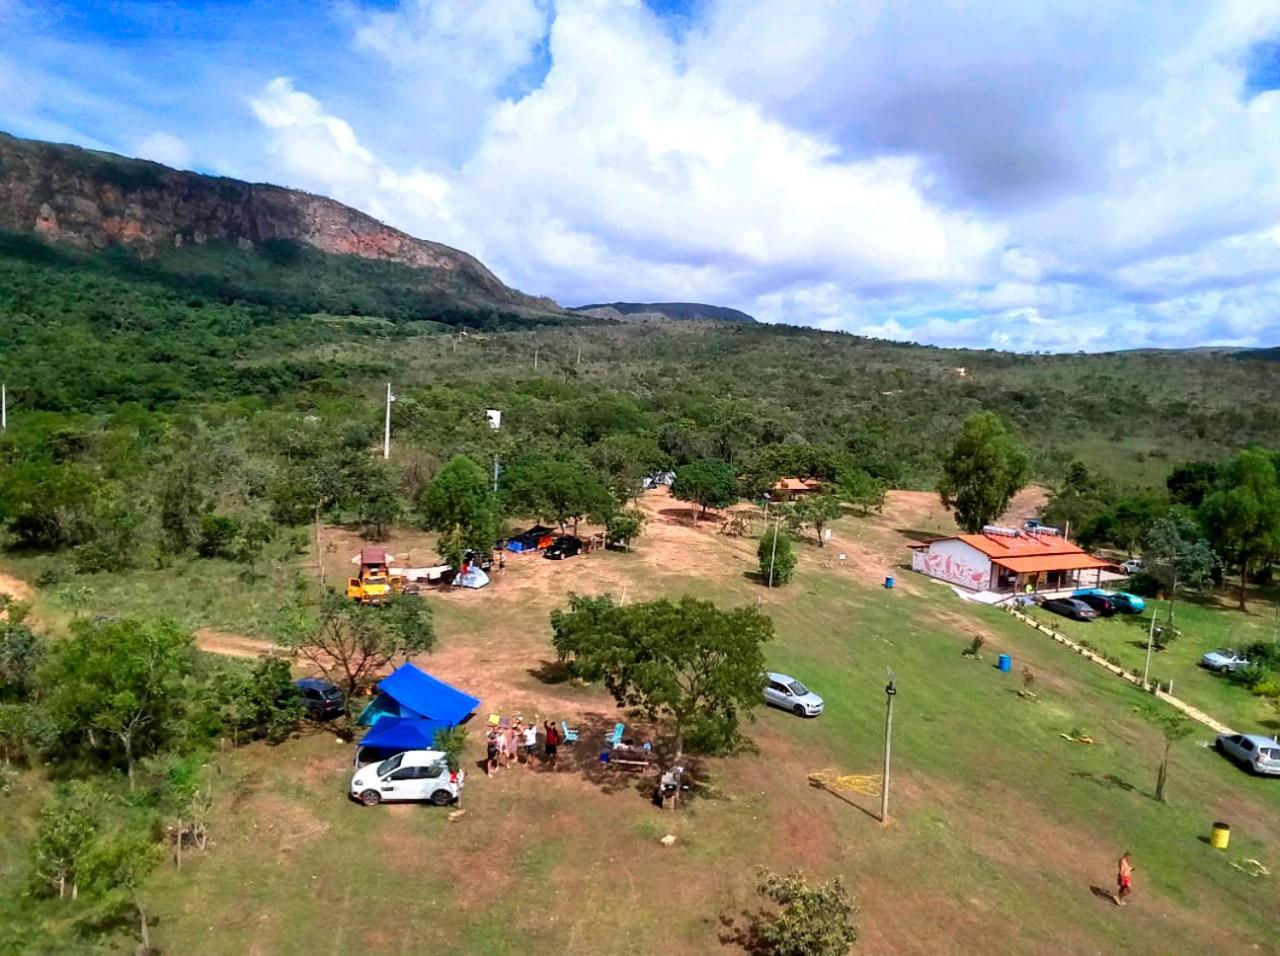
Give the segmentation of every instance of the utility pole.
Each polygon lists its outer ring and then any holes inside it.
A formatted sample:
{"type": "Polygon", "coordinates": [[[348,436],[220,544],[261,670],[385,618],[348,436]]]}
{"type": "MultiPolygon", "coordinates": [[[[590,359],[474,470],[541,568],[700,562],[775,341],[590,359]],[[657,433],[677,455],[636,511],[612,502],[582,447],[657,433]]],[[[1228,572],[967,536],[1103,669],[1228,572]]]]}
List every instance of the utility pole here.
{"type": "Polygon", "coordinates": [[[579,343],[577,350],[577,354],[576,365],[580,367],[581,361],[581,346],[579,343]]]}
{"type": "Polygon", "coordinates": [[[492,490],[496,495],[498,489],[499,469],[499,458],[495,453],[493,460],[493,467],[492,490]]]}
{"type": "Polygon", "coordinates": [[[534,368],[535,372],[538,368],[539,354],[539,347],[535,346],[534,368]]]}
{"type": "Polygon", "coordinates": [[[5,384],[0,384],[0,431],[7,431],[7,388],[5,384]]]}
{"type": "Polygon", "coordinates": [[[780,527],[781,515],[779,515],[775,523],[775,533],[772,540],[772,544],[768,580],[768,587],[773,588],[774,568],[776,553],[777,538],[780,527]]]}
{"type": "Polygon", "coordinates": [[[885,825],[888,820],[888,809],[890,782],[890,764],[893,703],[896,693],[895,678],[892,670],[888,670],[888,682],[885,689],[887,706],[886,711],[884,755],[880,816],[880,822],[885,825]]]}
{"type": "Polygon", "coordinates": [[[1148,690],[1149,686],[1148,682],[1149,668],[1153,646],[1154,630],[1156,624],[1157,610],[1153,602],[1151,624],[1149,630],[1149,634],[1146,652],[1143,675],[1142,684],[1144,690],[1148,690]]]}
{"type": "Polygon", "coordinates": [[[385,420],[384,435],[384,460],[389,459],[390,451],[391,421],[391,405],[396,399],[392,392],[391,384],[387,382],[386,395],[385,420]]]}

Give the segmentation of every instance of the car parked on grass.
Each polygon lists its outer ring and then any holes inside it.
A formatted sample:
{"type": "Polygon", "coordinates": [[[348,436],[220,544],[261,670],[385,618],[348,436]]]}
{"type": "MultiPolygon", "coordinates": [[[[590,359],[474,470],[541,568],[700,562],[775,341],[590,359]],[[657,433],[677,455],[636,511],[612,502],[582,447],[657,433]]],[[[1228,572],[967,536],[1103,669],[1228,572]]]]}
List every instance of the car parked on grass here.
{"type": "Polygon", "coordinates": [[[1118,591],[1109,591],[1098,588],[1082,588],[1074,591],[1072,596],[1078,598],[1091,594],[1101,595],[1112,601],[1118,611],[1123,613],[1138,614],[1145,610],[1145,601],[1142,597],[1128,592],[1118,591]]]}
{"type": "Polygon", "coordinates": [[[1118,609],[1116,602],[1109,596],[1098,594],[1084,594],[1073,598],[1084,603],[1096,611],[1103,617],[1110,617],[1117,613],[1118,609]]]}
{"type": "Polygon", "coordinates": [[[824,702],[822,698],[793,677],[780,673],[770,672],[765,675],[764,697],[767,704],[788,710],[800,717],[816,717],[824,712],[824,702]]]}
{"type": "Polygon", "coordinates": [[[1256,734],[1223,734],[1216,738],[1215,749],[1220,753],[1247,767],[1252,773],[1275,776],[1280,776],[1280,743],[1271,738],[1256,734]]]}
{"type": "Polygon", "coordinates": [[[582,542],[579,538],[569,535],[565,535],[557,538],[544,553],[544,558],[552,560],[560,560],[580,554],[583,546],[582,542]]]}
{"type": "Polygon", "coordinates": [[[1145,569],[1142,561],[1138,559],[1129,559],[1120,564],[1126,575],[1133,575],[1141,572],[1145,569]]]}
{"type": "Polygon", "coordinates": [[[372,806],[385,801],[430,802],[438,806],[449,805],[457,800],[462,790],[465,775],[463,771],[450,771],[445,753],[437,750],[410,750],[395,755],[376,764],[369,764],[356,771],[350,783],[350,796],[365,806],[372,806]]]}
{"type": "Polygon", "coordinates": [[[1223,648],[1204,653],[1200,661],[1201,666],[1219,673],[1224,674],[1249,666],[1250,662],[1248,658],[1236,650],[1223,648]]]}
{"type": "Polygon", "coordinates": [[[313,677],[298,680],[294,682],[299,692],[304,710],[307,717],[314,720],[328,720],[345,712],[345,704],[342,692],[328,680],[313,677]]]}
{"type": "Polygon", "coordinates": [[[1045,600],[1042,606],[1047,610],[1065,617],[1084,622],[1091,621],[1099,616],[1099,612],[1079,598],[1072,597],[1045,600]]]}

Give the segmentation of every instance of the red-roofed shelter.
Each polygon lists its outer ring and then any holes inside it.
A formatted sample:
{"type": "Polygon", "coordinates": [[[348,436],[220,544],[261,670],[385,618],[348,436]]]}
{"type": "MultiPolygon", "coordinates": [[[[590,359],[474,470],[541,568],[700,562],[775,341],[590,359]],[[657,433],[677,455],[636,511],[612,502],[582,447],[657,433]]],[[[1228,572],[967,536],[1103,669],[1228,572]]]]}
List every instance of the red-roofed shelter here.
{"type": "Polygon", "coordinates": [[[1011,593],[1025,591],[1029,585],[1032,591],[1050,591],[1098,585],[1102,571],[1111,567],[1111,563],[1091,555],[1059,534],[988,526],[981,534],[959,534],[913,545],[912,568],[920,573],[973,590],[1011,593]]]}

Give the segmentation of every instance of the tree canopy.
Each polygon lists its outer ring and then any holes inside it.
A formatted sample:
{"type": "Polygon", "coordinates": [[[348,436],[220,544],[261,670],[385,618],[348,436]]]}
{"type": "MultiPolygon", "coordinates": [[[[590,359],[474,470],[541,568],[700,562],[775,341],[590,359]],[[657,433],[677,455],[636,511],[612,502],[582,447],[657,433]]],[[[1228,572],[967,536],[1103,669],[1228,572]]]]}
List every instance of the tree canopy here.
{"type": "Polygon", "coordinates": [[[739,488],[734,468],[728,462],[712,459],[701,459],[680,467],[671,488],[671,495],[676,499],[697,504],[700,509],[700,516],[705,515],[708,508],[721,508],[737,502],[739,495],[739,488]]]}
{"type": "Polygon", "coordinates": [[[773,622],[753,607],[721,610],[712,603],[685,596],[677,602],[664,600],[620,606],[608,597],[571,597],[568,608],[552,612],[553,643],[560,657],[568,660],[575,673],[587,680],[602,680],[619,705],[640,707],[652,718],[663,716],[674,722],[674,761],[679,762],[686,744],[711,752],[732,747],[739,741],[741,724],[760,702],[764,668],[763,645],[773,638],[773,622]]]}
{"type": "Polygon", "coordinates": [[[460,568],[466,550],[488,553],[498,535],[499,525],[498,504],[483,469],[470,458],[460,455],[451,459],[424,490],[418,508],[424,528],[439,532],[437,549],[445,562],[460,568]]]}
{"type": "Polygon", "coordinates": [[[1030,459],[1014,440],[998,415],[992,412],[980,412],[966,419],[961,433],[943,461],[941,478],[937,487],[944,507],[954,511],[957,523],[965,532],[976,533],[996,520],[1006,509],[1014,494],[1023,487],[1030,475],[1030,459]]]}
{"type": "Polygon", "coordinates": [[[1200,518],[1216,551],[1235,562],[1240,575],[1239,604],[1243,610],[1247,605],[1247,583],[1250,572],[1262,563],[1273,561],[1280,552],[1280,480],[1277,476],[1277,460],[1275,454],[1259,449],[1249,449],[1241,452],[1225,466],[1216,489],[1204,499],[1199,511],[1200,518]]]}

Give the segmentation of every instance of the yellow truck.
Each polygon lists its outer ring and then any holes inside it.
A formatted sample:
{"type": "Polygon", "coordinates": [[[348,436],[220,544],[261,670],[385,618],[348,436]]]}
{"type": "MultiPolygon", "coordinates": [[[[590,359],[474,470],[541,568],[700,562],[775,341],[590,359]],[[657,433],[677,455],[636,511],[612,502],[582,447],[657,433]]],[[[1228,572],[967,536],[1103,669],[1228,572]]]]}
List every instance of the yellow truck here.
{"type": "Polygon", "coordinates": [[[372,605],[380,605],[388,603],[394,594],[403,589],[403,579],[390,573],[390,563],[391,557],[384,549],[364,548],[353,561],[358,561],[359,567],[358,575],[348,578],[346,597],[361,604],[372,605]]]}

